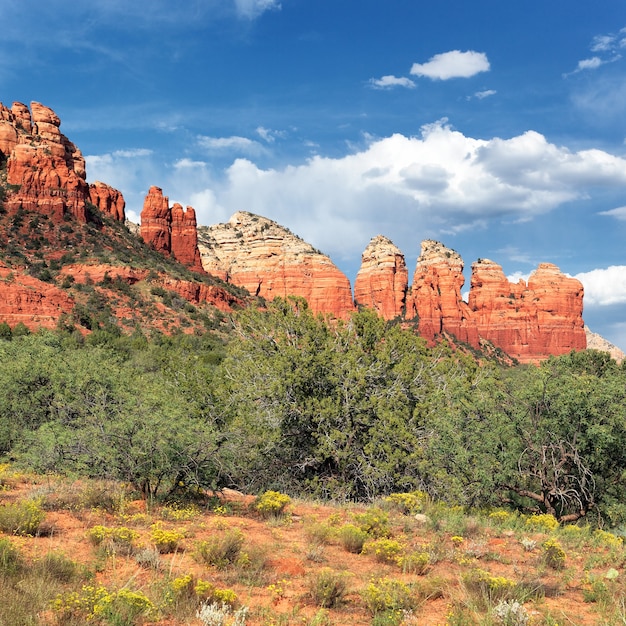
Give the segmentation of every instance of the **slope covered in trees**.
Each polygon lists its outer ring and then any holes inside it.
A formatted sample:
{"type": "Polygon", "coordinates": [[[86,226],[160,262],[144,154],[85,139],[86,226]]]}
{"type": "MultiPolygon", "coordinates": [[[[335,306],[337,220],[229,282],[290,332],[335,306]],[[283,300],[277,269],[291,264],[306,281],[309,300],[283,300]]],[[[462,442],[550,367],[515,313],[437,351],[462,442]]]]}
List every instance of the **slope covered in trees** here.
{"type": "Polygon", "coordinates": [[[601,352],[585,351],[551,359],[541,365],[506,368],[490,362],[478,363],[472,356],[442,344],[431,348],[411,330],[384,321],[371,312],[358,312],[347,322],[330,324],[311,313],[303,300],[275,300],[266,310],[246,309],[234,316],[226,339],[206,333],[202,336],[117,337],[101,333],[84,340],[71,333],[5,334],[0,344],[0,452],[40,472],[66,472],[124,480],[151,498],[183,491],[231,486],[251,493],[269,489],[338,500],[371,501],[378,496],[421,489],[437,499],[468,506],[509,506],[528,511],[550,512],[563,521],[582,518],[619,526],[626,518],[626,505],[622,485],[626,464],[626,370],[601,352]]]}

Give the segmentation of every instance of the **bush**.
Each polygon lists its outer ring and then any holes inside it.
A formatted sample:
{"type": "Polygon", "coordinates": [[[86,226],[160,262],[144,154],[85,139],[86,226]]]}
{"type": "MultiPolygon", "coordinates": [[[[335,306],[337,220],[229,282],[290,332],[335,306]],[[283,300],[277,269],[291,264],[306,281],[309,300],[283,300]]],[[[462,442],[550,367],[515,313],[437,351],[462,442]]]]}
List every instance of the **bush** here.
{"type": "Polygon", "coordinates": [[[353,516],[355,525],[370,536],[375,538],[388,537],[390,534],[389,521],[389,517],[387,513],[379,509],[373,509],[363,513],[358,513],[353,516]]]}
{"type": "Polygon", "coordinates": [[[510,599],[514,593],[517,587],[515,582],[504,577],[498,576],[493,576],[488,572],[481,569],[475,569],[463,575],[462,579],[468,592],[475,595],[477,600],[482,604],[488,606],[499,600],[510,599]]]}
{"type": "Polygon", "coordinates": [[[111,528],[100,525],[96,525],[87,532],[88,539],[96,546],[102,546],[107,553],[128,555],[132,554],[134,548],[133,543],[140,536],[137,532],[126,527],[115,527],[111,528]]]}
{"type": "Polygon", "coordinates": [[[19,572],[23,566],[22,558],[17,548],[6,538],[0,538],[0,575],[13,575],[19,572]]]}
{"type": "Polygon", "coordinates": [[[196,553],[198,560],[208,565],[214,566],[218,568],[223,568],[236,562],[240,554],[244,539],[243,533],[237,529],[228,530],[223,536],[215,536],[205,541],[199,542],[196,547],[196,553]]]}
{"type": "Polygon", "coordinates": [[[396,564],[398,563],[404,550],[403,546],[398,541],[390,539],[379,539],[366,543],[363,547],[362,554],[373,554],[376,560],[381,563],[396,564]]]}
{"type": "Polygon", "coordinates": [[[526,521],[526,526],[531,528],[539,532],[550,532],[558,528],[559,524],[558,520],[552,514],[539,514],[530,516],[526,521]]]}
{"type": "Polygon", "coordinates": [[[559,542],[554,539],[547,539],[542,545],[542,557],[545,564],[552,569],[559,570],[565,567],[566,554],[559,542]]]}
{"type": "Polygon", "coordinates": [[[503,626],[526,626],[529,622],[529,615],[523,605],[516,601],[501,601],[493,608],[493,614],[496,621],[503,626]]]}
{"type": "Polygon", "coordinates": [[[180,543],[184,537],[184,533],[174,530],[165,530],[158,524],[154,524],[151,528],[151,540],[159,552],[163,554],[175,552],[179,547],[180,543]]]}
{"type": "Polygon", "coordinates": [[[383,499],[384,503],[390,508],[397,510],[404,514],[410,515],[422,512],[430,497],[425,492],[419,491],[415,491],[413,492],[393,493],[383,499]]]}
{"type": "Polygon", "coordinates": [[[382,578],[369,584],[363,592],[362,596],[367,609],[374,615],[391,611],[408,611],[415,608],[416,601],[412,594],[409,586],[402,582],[394,579],[382,578]]]}
{"type": "Polygon", "coordinates": [[[33,536],[37,534],[45,517],[45,513],[42,509],[38,501],[28,500],[0,506],[0,530],[4,532],[16,535],[26,535],[33,536]]]}
{"type": "Polygon", "coordinates": [[[325,608],[332,608],[338,605],[343,599],[347,591],[347,575],[343,572],[338,572],[330,568],[323,568],[316,573],[312,575],[309,581],[309,594],[315,604],[320,607],[325,608]]]}
{"type": "Polygon", "coordinates": [[[364,545],[368,538],[367,533],[356,526],[352,524],[346,524],[338,529],[337,534],[340,544],[349,552],[357,554],[361,553],[364,545]]]}
{"type": "Polygon", "coordinates": [[[430,568],[431,559],[429,554],[425,552],[414,552],[399,558],[398,562],[404,573],[421,575],[425,575],[430,568]]]}
{"type": "Polygon", "coordinates": [[[280,517],[284,512],[286,506],[290,504],[291,500],[289,496],[276,491],[267,491],[258,497],[255,503],[255,507],[263,517],[280,517]]]}

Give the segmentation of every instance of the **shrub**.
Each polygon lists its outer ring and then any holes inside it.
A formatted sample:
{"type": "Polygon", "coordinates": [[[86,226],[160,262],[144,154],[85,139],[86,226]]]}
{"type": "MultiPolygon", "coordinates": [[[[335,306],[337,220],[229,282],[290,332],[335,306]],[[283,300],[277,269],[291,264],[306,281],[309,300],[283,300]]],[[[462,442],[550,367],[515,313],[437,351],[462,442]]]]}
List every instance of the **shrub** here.
{"type": "Polygon", "coordinates": [[[133,543],[140,536],[137,532],[126,527],[113,527],[111,528],[100,525],[96,525],[87,532],[87,536],[95,546],[102,546],[107,553],[114,554],[118,553],[128,555],[132,554],[134,548],[133,543]]]}
{"type": "Polygon", "coordinates": [[[332,608],[338,605],[343,599],[347,591],[347,575],[343,572],[338,572],[330,568],[323,568],[316,573],[312,575],[309,581],[309,594],[315,604],[320,607],[325,608],[332,608]]]}
{"type": "Polygon", "coordinates": [[[367,609],[374,615],[389,611],[408,611],[413,609],[416,604],[415,600],[408,585],[398,580],[386,578],[383,578],[376,581],[370,582],[362,594],[363,599],[367,609]]]}
{"type": "Polygon", "coordinates": [[[565,567],[566,554],[559,542],[554,539],[549,539],[542,543],[542,557],[545,564],[552,569],[559,570],[565,567]]]}
{"type": "Polygon", "coordinates": [[[231,608],[228,604],[216,602],[208,603],[203,603],[196,613],[196,617],[202,622],[203,626],[221,626],[226,623],[227,619],[232,616],[231,626],[245,626],[248,611],[248,607],[243,607],[233,613],[231,608]]]}
{"type": "Polygon", "coordinates": [[[373,509],[363,513],[358,513],[353,516],[355,525],[370,536],[375,538],[388,537],[390,534],[389,521],[389,517],[387,513],[379,509],[373,509]]]}
{"type": "Polygon", "coordinates": [[[45,517],[45,513],[42,509],[39,502],[34,500],[26,500],[0,506],[0,529],[4,532],[16,535],[26,535],[33,536],[37,534],[45,517]]]}
{"type": "Polygon", "coordinates": [[[151,540],[160,553],[170,553],[176,551],[185,535],[181,532],[174,530],[165,530],[158,524],[154,524],[151,528],[151,540]]]}
{"type": "Polygon", "coordinates": [[[205,541],[199,542],[196,547],[196,553],[198,560],[208,565],[214,566],[218,568],[223,568],[236,562],[240,554],[244,539],[243,533],[237,529],[228,530],[223,536],[215,536],[205,541]]]}
{"type": "Polygon", "coordinates": [[[413,492],[393,493],[383,499],[383,500],[389,507],[399,511],[404,514],[414,514],[422,512],[430,497],[425,492],[419,491],[415,491],[413,492]]]}
{"type": "Polygon", "coordinates": [[[529,517],[526,521],[526,526],[539,532],[550,532],[558,528],[559,524],[558,520],[552,514],[537,514],[529,517]]]}
{"type": "Polygon", "coordinates": [[[368,537],[367,533],[356,526],[352,524],[346,524],[338,529],[337,534],[339,541],[346,551],[353,553],[360,554],[368,537]]]}
{"type": "Polygon", "coordinates": [[[510,599],[516,588],[516,583],[509,579],[499,576],[492,576],[489,572],[479,569],[473,569],[462,577],[464,583],[467,590],[476,596],[478,600],[487,605],[493,604],[493,602],[505,599],[510,599]]]}
{"type": "Polygon", "coordinates": [[[158,570],[161,564],[160,553],[156,547],[147,547],[138,551],[134,556],[135,561],[142,567],[149,569],[158,570]]]}
{"type": "Polygon", "coordinates": [[[429,554],[425,552],[414,552],[399,558],[398,562],[404,573],[410,573],[420,575],[420,576],[425,575],[430,568],[431,559],[429,554]]]}
{"type": "Polygon", "coordinates": [[[22,569],[23,564],[21,556],[17,548],[6,538],[0,538],[0,575],[12,575],[17,573],[22,569]]]}
{"type": "Polygon", "coordinates": [[[505,626],[526,626],[529,622],[529,615],[523,605],[516,601],[501,601],[493,608],[493,615],[498,624],[505,626]]]}
{"type": "Polygon", "coordinates": [[[381,563],[396,564],[398,563],[404,550],[403,546],[398,541],[390,539],[378,539],[369,542],[364,545],[362,550],[363,554],[373,554],[376,560],[381,563]]]}
{"type": "Polygon", "coordinates": [[[255,503],[255,507],[263,517],[280,517],[284,512],[286,507],[290,504],[291,500],[289,496],[276,491],[267,491],[258,497],[255,503]]]}

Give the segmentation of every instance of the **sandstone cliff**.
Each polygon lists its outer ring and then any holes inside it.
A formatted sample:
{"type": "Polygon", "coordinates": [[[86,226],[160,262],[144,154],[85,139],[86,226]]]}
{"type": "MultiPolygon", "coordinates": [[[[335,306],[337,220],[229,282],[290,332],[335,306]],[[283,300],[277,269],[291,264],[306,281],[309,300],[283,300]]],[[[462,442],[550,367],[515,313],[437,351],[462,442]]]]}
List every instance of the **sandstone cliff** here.
{"type": "MultiPolygon", "coordinates": [[[[80,151],[60,130],[60,120],[53,110],[37,102],[32,102],[30,111],[24,104],[14,103],[11,110],[0,103],[0,159],[6,160],[6,180],[10,190],[4,206],[10,215],[21,209],[44,214],[55,223],[61,222],[65,214],[70,214],[81,222],[87,221],[86,203],[91,201],[89,186],[86,181],[85,161],[80,151]]],[[[117,191],[117,207],[124,202],[117,191]]]]}
{"type": "Polygon", "coordinates": [[[305,242],[271,220],[247,212],[239,211],[226,223],[200,229],[199,244],[203,267],[209,273],[247,289],[250,293],[270,300],[276,297],[301,296],[307,300],[312,311],[345,317],[355,309],[349,280],[327,257],[305,242]]]}
{"type": "Polygon", "coordinates": [[[408,285],[408,272],[403,254],[388,238],[378,235],[371,240],[362,255],[361,267],[356,277],[354,289],[354,300],[356,305],[372,309],[385,319],[393,319],[404,315],[408,285]]]}
{"type": "Polygon", "coordinates": [[[203,271],[198,244],[198,237],[195,210],[191,207],[187,207],[186,212],[179,203],[170,208],[168,199],[159,187],[152,186],[149,190],[144,202],[141,218],[140,235],[143,240],[154,249],[164,254],[171,256],[181,263],[196,271],[203,271]]]}

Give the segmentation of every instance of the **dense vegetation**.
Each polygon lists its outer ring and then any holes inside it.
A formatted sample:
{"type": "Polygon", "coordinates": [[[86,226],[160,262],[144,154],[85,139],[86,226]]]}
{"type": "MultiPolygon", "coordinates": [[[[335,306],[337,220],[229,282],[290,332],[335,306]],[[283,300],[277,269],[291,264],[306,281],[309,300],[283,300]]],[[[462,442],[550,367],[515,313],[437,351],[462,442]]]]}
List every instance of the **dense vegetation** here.
{"type": "Polygon", "coordinates": [[[247,309],[234,317],[226,340],[211,334],[144,337],[139,331],[131,337],[99,332],[84,340],[71,333],[0,332],[0,454],[38,471],[123,480],[150,497],[190,495],[199,489],[233,486],[252,493],[267,489],[338,500],[366,501],[395,492],[423,491],[436,500],[475,507],[508,506],[525,511],[548,512],[563,521],[588,520],[613,527],[626,521],[626,500],[622,491],[626,472],[626,369],[601,352],[587,351],[552,359],[539,366],[504,368],[489,362],[477,363],[472,356],[443,344],[431,348],[411,330],[382,320],[370,312],[359,312],[347,323],[330,324],[311,314],[303,300],[274,301],[266,310],[247,309]]]}

